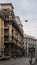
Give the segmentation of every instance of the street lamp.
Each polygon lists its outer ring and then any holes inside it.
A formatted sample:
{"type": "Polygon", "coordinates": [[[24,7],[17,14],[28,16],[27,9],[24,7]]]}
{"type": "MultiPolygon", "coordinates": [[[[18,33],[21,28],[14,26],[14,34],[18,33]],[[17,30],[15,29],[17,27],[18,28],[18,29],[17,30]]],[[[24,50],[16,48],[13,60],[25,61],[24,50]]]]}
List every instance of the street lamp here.
{"type": "Polygon", "coordinates": [[[28,22],[27,18],[25,21],[26,22],[28,22]]]}
{"type": "MultiPolygon", "coordinates": [[[[26,40],[26,56],[27,54],[27,38],[26,40]]],[[[27,18],[25,21],[26,22],[28,22],[27,18]]]]}

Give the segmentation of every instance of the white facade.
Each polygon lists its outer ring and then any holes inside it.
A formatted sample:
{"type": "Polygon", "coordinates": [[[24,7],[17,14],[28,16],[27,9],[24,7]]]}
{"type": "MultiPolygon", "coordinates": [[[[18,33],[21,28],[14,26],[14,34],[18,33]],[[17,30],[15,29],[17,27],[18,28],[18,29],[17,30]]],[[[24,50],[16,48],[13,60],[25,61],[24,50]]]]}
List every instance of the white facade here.
{"type": "Polygon", "coordinates": [[[33,44],[36,50],[36,41],[35,37],[31,36],[25,34],[24,37],[24,48],[26,51],[28,55],[29,53],[29,47],[32,43],[33,44]]]}

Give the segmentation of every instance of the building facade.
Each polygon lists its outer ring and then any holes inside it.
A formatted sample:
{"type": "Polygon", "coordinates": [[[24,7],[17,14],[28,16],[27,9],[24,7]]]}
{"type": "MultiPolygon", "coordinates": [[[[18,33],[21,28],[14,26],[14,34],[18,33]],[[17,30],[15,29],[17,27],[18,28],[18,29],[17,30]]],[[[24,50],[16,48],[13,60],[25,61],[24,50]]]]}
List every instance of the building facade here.
{"type": "Polygon", "coordinates": [[[20,27],[23,31],[23,25],[22,24],[19,16],[15,16],[15,19],[17,23],[20,27]]]}
{"type": "Polygon", "coordinates": [[[0,55],[4,53],[4,21],[2,17],[0,17],[0,55]]]}
{"type": "Polygon", "coordinates": [[[18,21],[16,23],[15,16],[13,10],[14,8],[12,4],[10,3],[3,3],[5,4],[0,4],[0,16],[2,16],[4,20],[4,36],[3,34],[4,40],[4,44],[3,42],[4,46],[4,54],[7,55],[11,55],[9,56],[14,57],[16,54],[16,56],[20,56],[21,55],[22,57],[23,53],[23,31],[19,26],[17,23],[18,21]]]}
{"type": "Polygon", "coordinates": [[[29,47],[32,47],[33,44],[35,48],[35,52],[36,50],[36,41],[35,37],[27,35],[26,33],[24,36],[24,48],[26,52],[27,55],[29,55],[29,47]]]}

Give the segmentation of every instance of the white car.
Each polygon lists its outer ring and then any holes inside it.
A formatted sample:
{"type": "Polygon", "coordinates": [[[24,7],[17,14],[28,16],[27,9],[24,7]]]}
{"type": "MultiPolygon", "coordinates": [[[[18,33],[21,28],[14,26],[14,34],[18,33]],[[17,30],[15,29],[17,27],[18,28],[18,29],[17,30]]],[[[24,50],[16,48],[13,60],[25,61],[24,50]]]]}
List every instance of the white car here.
{"type": "Polygon", "coordinates": [[[2,56],[0,56],[0,62],[2,60],[6,60],[6,56],[4,55],[2,56]]]}

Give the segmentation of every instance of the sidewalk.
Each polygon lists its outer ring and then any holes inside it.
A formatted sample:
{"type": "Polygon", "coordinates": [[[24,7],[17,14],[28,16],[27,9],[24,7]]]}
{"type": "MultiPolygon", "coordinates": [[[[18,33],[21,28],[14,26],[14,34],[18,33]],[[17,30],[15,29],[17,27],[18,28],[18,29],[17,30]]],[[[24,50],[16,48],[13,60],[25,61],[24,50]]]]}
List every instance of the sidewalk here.
{"type": "MultiPolygon", "coordinates": [[[[35,64],[36,58],[32,58],[32,65],[35,64]]],[[[29,58],[26,59],[27,64],[29,64],[30,65],[29,60],[29,58]]]]}

